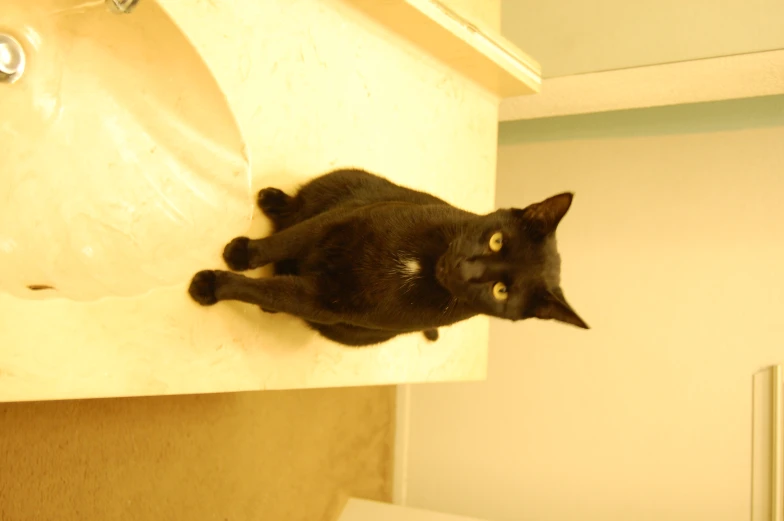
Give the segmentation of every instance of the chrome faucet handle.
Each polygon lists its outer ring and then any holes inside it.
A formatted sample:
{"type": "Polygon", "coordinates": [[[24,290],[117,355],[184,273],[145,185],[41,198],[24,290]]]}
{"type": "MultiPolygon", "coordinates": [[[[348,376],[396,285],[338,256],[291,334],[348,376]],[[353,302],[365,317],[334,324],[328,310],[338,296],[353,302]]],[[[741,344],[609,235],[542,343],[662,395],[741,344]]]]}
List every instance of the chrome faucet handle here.
{"type": "Polygon", "coordinates": [[[105,0],[111,10],[118,13],[125,14],[130,13],[134,8],[138,4],[139,0],[105,0]]]}

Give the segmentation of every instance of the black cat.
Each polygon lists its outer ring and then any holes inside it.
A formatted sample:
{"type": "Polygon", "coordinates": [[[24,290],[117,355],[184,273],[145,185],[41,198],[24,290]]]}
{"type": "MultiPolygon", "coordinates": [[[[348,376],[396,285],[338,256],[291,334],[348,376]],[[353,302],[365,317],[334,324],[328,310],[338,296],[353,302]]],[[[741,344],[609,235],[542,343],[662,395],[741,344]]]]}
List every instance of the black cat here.
{"type": "Polygon", "coordinates": [[[221,300],[235,300],[258,305],[267,312],[285,312],[303,319],[323,336],[345,345],[360,346],[382,343],[400,334],[421,331],[432,341],[438,338],[437,328],[481,314],[514,320],[530,318],[553,319],[584,328],[588,327],[567,303],[559,285],[560,258],[556,249],[555,230],[572,203],[572,194],[564,193],[523,209],[504,209],[482,216],[458,209],[431,195],[398,186],[382,178],[360,170],[340,170],[321,176],[302,187],[294,198],[272,187],[259,192],[258,205],[274,226],[274,234],[262,239],[236,238],[225,247],[223,257],[231,270],[242,271],[274,263],[275,277],[251,278],[226,271],[200,271],[193,278],[188,292],[197,303],[210,306],[221,300]]]}

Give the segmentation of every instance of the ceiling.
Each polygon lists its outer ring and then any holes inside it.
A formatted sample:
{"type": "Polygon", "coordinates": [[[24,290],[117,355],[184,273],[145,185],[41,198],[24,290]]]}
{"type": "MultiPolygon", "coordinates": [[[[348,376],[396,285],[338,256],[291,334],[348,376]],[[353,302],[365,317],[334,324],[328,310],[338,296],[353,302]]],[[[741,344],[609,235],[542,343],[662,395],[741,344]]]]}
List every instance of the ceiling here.
{"type": "Polygon", "coordinates": [[[784,0],[502,0],[502,31],[504,35],[541,63],[545,77],[560,76],[784,48],[784,0]]]}

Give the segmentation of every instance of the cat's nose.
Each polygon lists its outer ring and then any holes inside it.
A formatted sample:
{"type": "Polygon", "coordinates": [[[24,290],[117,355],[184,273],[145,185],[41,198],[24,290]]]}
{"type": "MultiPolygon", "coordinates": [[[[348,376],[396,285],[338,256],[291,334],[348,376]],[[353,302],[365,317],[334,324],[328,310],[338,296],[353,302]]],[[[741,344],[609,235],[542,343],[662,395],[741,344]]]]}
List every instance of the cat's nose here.
{"type": "Polygon", "coordinates": [[[483,265],[480,262],[468,260],[458,261],[456,268],[460,274],[461,278],[465,281],[480,279],[484,275],[485,269],[483,265]]]}

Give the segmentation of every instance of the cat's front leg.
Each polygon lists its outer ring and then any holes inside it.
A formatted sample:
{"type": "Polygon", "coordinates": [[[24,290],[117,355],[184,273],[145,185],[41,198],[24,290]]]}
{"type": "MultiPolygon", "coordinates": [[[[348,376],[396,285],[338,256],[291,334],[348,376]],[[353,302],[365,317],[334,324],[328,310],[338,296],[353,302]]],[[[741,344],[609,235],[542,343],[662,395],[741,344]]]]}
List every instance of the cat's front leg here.
{"type": "Polygon", "coordinates": [[[244,271],[261,267],[271,263],[296,258],[304,245],[301,237],[297,237],[292,234],[286,234],[286,237],[279,237],[286,231],[260,239],[251,239],[247,237],[238,237],[234,239],[224,247],[223,257],[228,267],[234,271],[244,271]]]}
{"type": "Polygon", "coordinates": [[[244,271],[264,266],[268,264],[298,258],[302,253],[319,235],[324,228],[340,216],[323,214],[302,222],[261,239],[251,239],[247,237],[237,237],[227,244],[223,253],[223,257],[228,267],[234,271],[244,271]]]}
{"type": "Polygon", "coordinates": [[[242,236],[235,238],[226,245],[223,252],[223,258],[226,264],[231,270],[238,271],[245,271],[251,269],[252,263],[250,245],[251,239],[247,237],[242,236]]]}
{"type": "Polygon", "coordinates": [[[316,292],[312,281],[305,277],[285,275],[261,278],[251,278],[231,272],[218,270],[205,270],[196,274],[193,278],[188,291],[192,298],[201,305],[208,306],[223,300],[234,300],[257,305],[268,311],[283,312],[314,322],[324,324],[332,324],[340,322],[340,317],[334,313],[321,307],[315,298],[316,292]]]}

